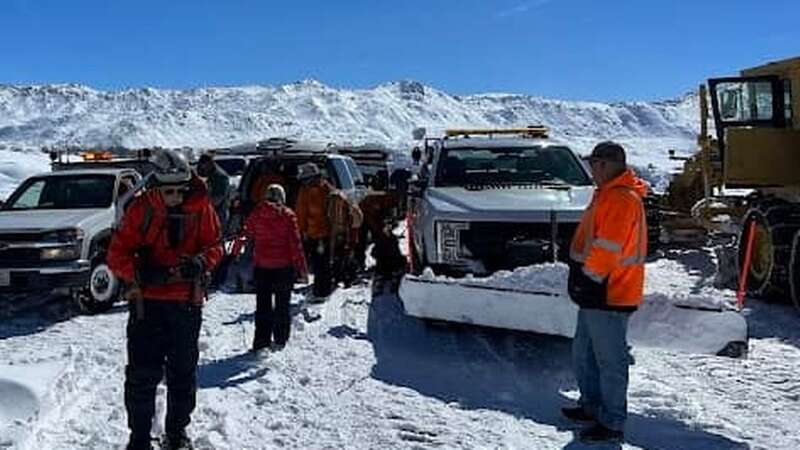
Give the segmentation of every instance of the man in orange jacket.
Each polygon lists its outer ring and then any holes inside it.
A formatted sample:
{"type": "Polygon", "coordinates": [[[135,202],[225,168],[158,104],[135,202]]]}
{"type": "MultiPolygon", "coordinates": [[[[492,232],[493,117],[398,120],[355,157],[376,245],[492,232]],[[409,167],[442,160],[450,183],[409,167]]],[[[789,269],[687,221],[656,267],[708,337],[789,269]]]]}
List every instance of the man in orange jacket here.
{"type": "Polygon", "coordinates": [[[328,216],[327,200],[335,191],[335,187],[322,177],[319,167],[314,163],[305,163],[299,167],[298,180],[301,184],[295,207],[295,211],[300,232],[314,273],[313,296],[310,300],[318,302],[325,301],[333,289],[332,268],[330,260],[331,250],[331,244],[330,240],[332,229],[328,216]]]}
{"type": "Polygon", "coordinates": [[[153,159],[157,170],[151,174],[156,184],[134,200],[125,212],[120,226],[113,235],[108,252],[108,263],[111,269],[126,285],[123,295],[129,302],[129,317],[127,327],[127,358],[124,398],[130,431],[128,450],[152,449],[150,432],[155,409],[156,387],[166,373],[167,409],[162,449],[192,448],[186,429],[196,402],[196,373],[199,354],[198,340],[202,317],[201,308],[205,290],[203,279],[220,261],[223,251],[220,241],[220,224],[203,181],[195,176],[182,156],[169,150],[162,150],[153,159]]]}
{"type": "Polygon", "coordinates": [[[593,424],[579,435],[586,442],[622,441],[627,412],[628,368],[630,361],[626,335],[629,316],[641,304],[644,279],[644,264],[647,251],[647,227],[642,199],[646,194],[648,185],[627,168],[624,148],[613,142],[602,142],[595,147],[588,159],[597,190],[574,235],[570,250],[569,294],[580,307],[573,345],[573,354],[576,376],[580,392],[579,407],[561,409],[563,414],[571,420],[593,424]]]}

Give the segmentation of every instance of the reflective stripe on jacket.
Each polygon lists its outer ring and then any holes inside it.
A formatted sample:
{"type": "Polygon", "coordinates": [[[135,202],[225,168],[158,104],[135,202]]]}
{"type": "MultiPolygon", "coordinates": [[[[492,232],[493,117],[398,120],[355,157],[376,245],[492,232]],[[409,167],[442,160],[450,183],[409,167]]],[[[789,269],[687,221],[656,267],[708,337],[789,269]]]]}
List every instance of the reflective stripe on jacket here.
{"type": "Polygon", "coordinates": [[[614,307],[636,307],[641,303],[644,283],[644,265],[647,253],[647,226],[642,199],[647,193],[647,184],[628,169],[624,173],[597,189],[590,205],[584,213],[571,243],[570,254],[571,259],[582,264],[583,274],[598,283],[607,282],[606,300],[608,305],[614,307]]]}

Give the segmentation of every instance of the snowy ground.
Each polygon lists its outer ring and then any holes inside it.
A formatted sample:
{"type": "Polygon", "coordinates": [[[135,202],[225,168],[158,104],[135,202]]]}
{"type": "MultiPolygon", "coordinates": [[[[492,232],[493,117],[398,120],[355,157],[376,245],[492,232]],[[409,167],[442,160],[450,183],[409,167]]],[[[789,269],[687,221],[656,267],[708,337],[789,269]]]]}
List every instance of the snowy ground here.
{"type": "MultiPolygon", "coordinates": [[[[570,365],[570,340],[559,337],[466,327],[432,328],[403,314],[399,301],[390,295],[372,297],[366,284],[337,292],[321,309],[322,320],[308,322],[296,313],[291,344],[282,352],[256,358],[246,352],[253,332],[254,299],[249,295],[215,294],[206,308],[201,336],[198,405],[190,431],[203,449],[314,448],[581,448],[573,427],[559,416],[558,408],[577,396],[570,365]]],[[[796,424],[800,411],[800,333],[796,312],[790,307],[749,300],[747,312],[751,335],[749,359],[741,360],[636,348],[629,397],[631,415],[623,448],[704,449],[747,448],[800,449],[796,424]]],[[[127,432],[122,397],[126,310],[122,307],[96,317],[76,316],[61,302],[1,319],[0,332],[0,448],[29,449],[103,449],[124,447],[127,432]]],[[[712,254],[699,251],[672,251],[649,266],[649,289],[726,296],[731,293],[711,288],[714,264],[712,254]]]]}

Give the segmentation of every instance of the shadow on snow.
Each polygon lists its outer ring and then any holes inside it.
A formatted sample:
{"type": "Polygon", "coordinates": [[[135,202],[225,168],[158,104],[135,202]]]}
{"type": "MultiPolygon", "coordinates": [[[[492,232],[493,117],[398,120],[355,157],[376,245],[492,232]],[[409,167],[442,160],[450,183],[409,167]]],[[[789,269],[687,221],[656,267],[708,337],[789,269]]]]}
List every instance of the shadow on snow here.
{"type": "MultiPolygon", "coordinates": [[[[404,314],[400,300],[393,296],[373,297],[368,320],[368,338],[373,345],[376,361],[371,377],[391,384],[408,388],[448,403],[454,402],[464,409],[491,409],[574,433],[574,438],[565,448],[573,449],[585,447],[577,439],[576,427],[560,415],[560,407],[572,404],[561,392],[576,389],[571,366],[571,341],[565,338],[529,333],[464,326],[434,327],[404,314]]],[[[626,442],[642,448],[713,448],[718,449],[749,448],[745,445],[670,418],[648,417],[630,413],[626,431],[626,442]]],[[[347,330],[330,330],[331,334],[348,335],[347,330]]]]}

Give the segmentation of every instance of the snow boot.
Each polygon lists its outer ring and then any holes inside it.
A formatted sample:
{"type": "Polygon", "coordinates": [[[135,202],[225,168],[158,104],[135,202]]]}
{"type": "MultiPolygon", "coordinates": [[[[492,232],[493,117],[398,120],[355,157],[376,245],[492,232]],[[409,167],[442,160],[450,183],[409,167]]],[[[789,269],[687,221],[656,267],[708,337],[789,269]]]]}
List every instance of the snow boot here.
{"type": "Polygon", "coordinates": [[[578,407],[564,408],[561,409],[562,414],[567,418],[574,422],[583,423],[591,423],[596,422],[596,419],[590,414],[585,411],[583,407],[579,406],[578,407]]]}
{"type": "Polygon", "coordinates": [[[285,348],[286,344],[287,343],[283,343],[273,342],[270,346],[270,350],[274,352],[278,352],[283,350],[285,348]]]}
{"type": "Polygon", "coordinates": [[[193,446],[191,440],[188,436],[185,431],[181,431],[181,432],[173,434],[169,434],[164,435],[161,445],[162,450],[193,450],[193,446]]]}
{"type": "Polygon", "coordinates": [[[591,444],[596,443],[618,443],[624,441],[624,434],[622,431],[612,430],[606,427],[598,423],[593,426],[580,432],[580,440],[585,443],[591,444]]]}

